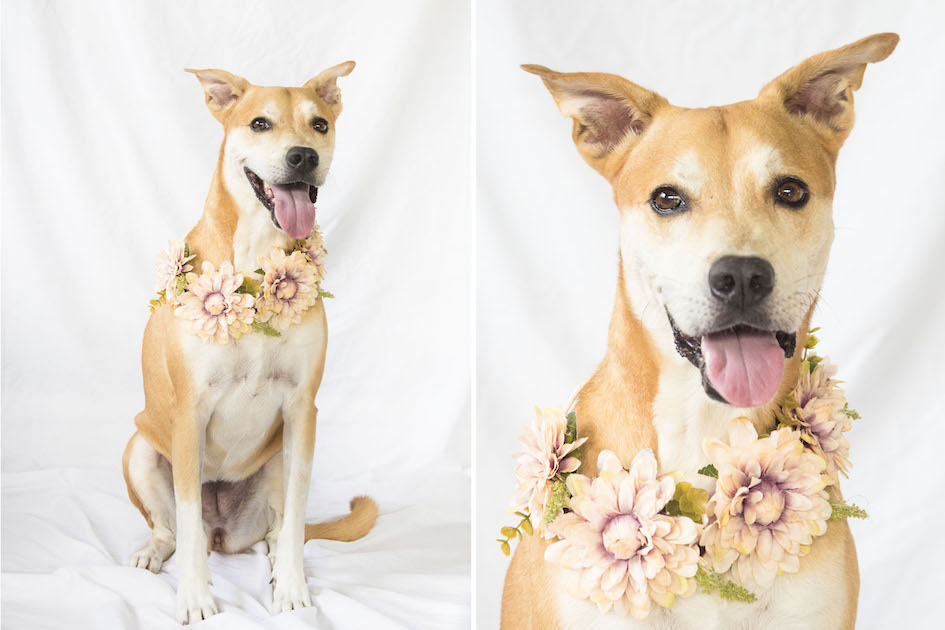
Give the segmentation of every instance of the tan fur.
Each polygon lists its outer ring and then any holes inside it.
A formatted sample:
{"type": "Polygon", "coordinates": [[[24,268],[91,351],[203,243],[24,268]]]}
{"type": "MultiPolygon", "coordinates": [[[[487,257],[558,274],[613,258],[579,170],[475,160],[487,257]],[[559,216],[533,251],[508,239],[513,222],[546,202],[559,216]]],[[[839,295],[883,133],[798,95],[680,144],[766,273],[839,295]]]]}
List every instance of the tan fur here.
{"type": "MultiPolygon", "coordinates": [[[[755,247],[771,232],[809,255],[817,269],[825,266],[832,237],[831,204],[836,156],[853,123],[852,92],[860,87],[866,63],[880,61],[892,53],[899,36],[883,33],[810,58],[766,85],[757,99],[720,107],[688,109],[671,105],[663,97],[615,75],[596,73],[559,73],[540,66],[522,66],[527,71],[540,76],[563,113],[573,119],[573,138],[582,157],[611,183],[618,208],[634,226],[644,227],[650,250],[664,248],[697,234],[724,234],[729,248],[755,247]],[[764,196],[771,190],[749,185],[753,163],[737,163],[755,147],[776,147],[783,171],[802,177],[819,198],[804,212],[774,212],[764,196]],[[680,155],[690,151],[710,176],[693,184],[700,188],[684,224],[667,222],[647,207],[649,194],[680,164],[680,155]],[[602,116],[626,130],[616,140],[597,118],[602,116]],[[746,169],[750,172],[737,180],[733,175],[746,169]],[[698,200],[713,200],[701,207],[698,200]]],[[[598,452],[610,448],[626,466],[638,451],[647,447],[660,454],[653,409],[662,374],[675,359],[652,336],[661,326],[640,320],[647,304],[632,304],[627,287],[647,283],[646,273],[632,264],[628,268],[623,243],[617,291],[605,359],[579,393],[576,404],[580,435],[590,438],[582,449],[582,473],[593,475],[598,452]],[[627,278],[627,268],[642,278],[627,278]]],[[[502,602],[502,627],[508,630],[564,628],[557,615],[559,599],[569,597],[557,579],[560,570],[543,561],[547,543],[533,535],[521,541],[508,568],[502,602]]],[[[817,540],[801,563],[802,574],[811,575],[839,565],[846,586],[832,605],[837,628],[854,628],[859,580],[855,548],[846,521],[831,521],[827,533],[817,540]]],[[[773,410],[795,386],[801,351],[786,361],[781,387],[771,402],[748,413],[760,432],[774,428],[773,410]]],[[[796,333],[800,344],[805,340],[817,299],[811,297],[796,333]]],[[[580,626],[592,627],[595,618],[589,616],[580,626]]]]}

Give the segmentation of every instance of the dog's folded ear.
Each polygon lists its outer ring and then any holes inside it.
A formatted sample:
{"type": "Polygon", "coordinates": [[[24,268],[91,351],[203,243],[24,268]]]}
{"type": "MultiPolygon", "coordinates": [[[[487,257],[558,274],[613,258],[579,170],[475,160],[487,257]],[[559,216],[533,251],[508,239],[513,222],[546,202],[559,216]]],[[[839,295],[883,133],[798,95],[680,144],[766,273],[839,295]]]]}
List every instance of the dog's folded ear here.
{"type": "Polygon", "coordinates": [[[305,83],[303,87],[313,90],[321,100],[327,104],[333,111],[336,116],[342,111],[340,90],[337,85],[336,80],[341,77],[348,75],[353,70],[356,65],[354,61],[347,61],[329,68],[323,71],[316,76],[305,83]]]}
{"type": "Polygon", "coordinates": [[[523,65],[522,69],[540,77],[552,95],[561,113],[573,119],[573,139],[584,160],[608,179],[614,175],[621,162],[620,157],[625,154],[646,130],[659,110],[670,105],[668,101],[658,94],[635,84],[619,76],[605,73],[560,73],[538,65],[523,65]]]}
{"type": "Polygon", "coordinates": [[[813,126],[838,149],[850,132],[854,121],[853,94],[861,85],[867,64],[882,61],[892,53],[899,41],[899,36],[894,33],[882,33],[870,36],[848,45],[812,56],[779,76],[764,87],[759,94],[759,100],[771,102],[775,107],[784,108],[790,114],[813,126]]]}
{"type": "Polygon", "coordinates": [[[186,69],[186,71],[195,74],[205,92],[207,106],[213,116],[222,122],[225,115],[242,96],[250,86],[249,82],[244,79],[223,70],[215,69],[206,69],[202,70],[186,69]]]}

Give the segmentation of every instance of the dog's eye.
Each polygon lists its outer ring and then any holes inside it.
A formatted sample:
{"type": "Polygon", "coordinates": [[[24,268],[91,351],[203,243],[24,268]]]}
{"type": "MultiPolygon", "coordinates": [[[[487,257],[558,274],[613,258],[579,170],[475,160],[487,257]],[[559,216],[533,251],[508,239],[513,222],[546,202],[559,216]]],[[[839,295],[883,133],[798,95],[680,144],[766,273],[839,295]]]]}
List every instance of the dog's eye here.
{"type": "Polygon", "coordinates": [[[328,123],[325,119],[318,117],[313,119],[312,125],[314,130],[318,132],[323,134],[327,133],[328,129],[328,123]]]}
{"type": "Polygon", "coordinates": [[[250,126],[253,131],[260,132],[266,131],[272,129],[272,124],[268,119],[261,117],[257,117],[252,120],[250,126]]]}
{"type": "Polygon", "coordinates": [[[659,214],[667,215],[680,212],[686,208],[686,201],[680,192],[674,188],[669,186],[662,186],[653,191],[650,202],[653,209],[659,214]]]}
{"type": "Polygon", "coordinates": [[[777,201],[793,208],[799,208],[806,204],[809,197],[809,190],[806,184],[802,181],[794,177],[786,177],[776,181],[774,193],[777,201]]]}

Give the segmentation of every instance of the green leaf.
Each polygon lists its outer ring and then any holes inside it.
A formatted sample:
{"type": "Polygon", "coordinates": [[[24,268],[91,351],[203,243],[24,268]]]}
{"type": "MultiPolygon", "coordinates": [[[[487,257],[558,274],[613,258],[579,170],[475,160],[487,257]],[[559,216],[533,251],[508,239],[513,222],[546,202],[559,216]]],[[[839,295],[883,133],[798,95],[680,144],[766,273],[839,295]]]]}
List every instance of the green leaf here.
{"type": "Polygon", "coordinates": [[[699,567],[695,576],[695,580],[706,594],[711,594],[717,590],[720,597],[729,601],[737,601],[749,603],[754,603],[757,599],[755,594],[729,580],[725,579],[722,575],[714,572],[709,572],[701,567],[699,567]]]}
{"type": "Polygon", "coordinates": [[[318,292],[318,298],[335,298],[335,296],[330,292],[324,290],[319,287],[318,292]]]}
{"type": "Polygon", "coordinates": [[[258,268],[253,272],[260,275],[265,275],[265,271],[261,268],[258,268]]]}
{"type": "Polygon", "coordinates": [[[184,244],[184,258],[186,258],[190,256],[190,252],[189,243],[185,241],[184,244]]]}
{"type": "Polygon", "coordinates": [[[869,517],[866,511],[854,504],[850,503],[849,504],[844,501],[841,501],[837,503],[831,502],[832,511],[829,518],[832,520],[837,520],[849,518],[865,519],[869,517]]]}
{"type": "Polygon", "coordinates": [[[259,295],[261,285],[260,281],[251,278],[246,276],[237,291],[239,293],[247,294],[255,296],[259,295]]]}
{"type": "Polygon", "coordinates": [[[547,507],[543,519],[545,523],[549,523],[555,520],[570,499],[570,494],[565,483],[558,479],[554,484],[547,503],[547,507]]]}
{"type": "Polygon", "coordinates": [[[853,420],[857,420],[861,418],[860,414],[855,410],[849,408],[849,403],[845,403],[844,407],[840,410],[846,415],[853,420]]]}
{"type": "Polygon", "coordinates": [[[674,496],[664,507],[664,512],[670,516],[685,516],[697,523],[701,523],[705,513],[708,496],[707,491],[693,486],[688,482],[683,481],[676,484],[674,496]]]}
{"type": "Polygon", "coordinates": [[[281,337],[281,333],[275,329],[267,323],[258,321],[252,321],[252,329],[257,332],[260,332],[267,336],[274,337],[281,337]]]}
{"type": "Polygon", "coordinates": [[[533,527],[529,519],[525,518],[520,522],[519,526],[524,533],[528,535],[533,535],[533,527]]]}
{"type": "Polygon", "coordinates": [[[508,541],[500,540],[500,548],[502,552],[505,556],[510,556],[511,550],[510,546],[508,541]]]}
{"type": "Polygon", "coordinates": [[[567,423],[566,427],[565,442],[568,443],[574,442],[577,438],[577,419],[576,412],[572,411],[566,415],[566,421],[567,423]]]}
{"type": "Polygon", "coordinates": [[[805,344],[805,349],[812,349],[819,343],[819,339],[813,334],[809,334],[807,340],[805,344]]]}
{"type": "Polygon", "coordinates": [[[698,474],[715,478],[717,479],[719,475],[718,471],[714,465],[710,464],[698,470],[698,474]]]}
{"type": "Polygon", "coordinates": [[[507,526],[500,529],[502,535],[511,540],[512,539],[519,535],[518,530],[513,527],[507,526]]]}
{"type": "Polygon", "coordinates": [[[823,359],[823,358],[816,355],[812,355],[808,357],[807,361],[809,365],[809,372],[813,373],[817,366],[823,359]]]}
{"type": "Polygon", "coordinates": [[[175,289],[175,295],[180,295],[186,290],[188,283],[186,276],[182,274],[177,277],[177,283],[175,289]]]}

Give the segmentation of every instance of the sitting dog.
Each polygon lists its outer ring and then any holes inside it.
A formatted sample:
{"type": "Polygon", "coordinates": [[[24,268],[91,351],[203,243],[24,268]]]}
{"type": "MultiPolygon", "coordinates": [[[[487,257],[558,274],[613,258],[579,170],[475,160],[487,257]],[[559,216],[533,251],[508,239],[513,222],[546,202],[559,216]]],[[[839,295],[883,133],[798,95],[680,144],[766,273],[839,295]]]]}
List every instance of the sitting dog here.
{"type": "MultiPolygon", "coordinates": [[[[885,59],[898,44],[898,36],[887,32],[811,57],[768,83],[754,100],[718,107],[689,109],[673,106],[664,97],[612,74],[559,73],[537,65],[522,67],[541,78],[563,114],[573,119],[573,139],[583,159],[610,182],[620,214],[620,264],[607,353],[599,368],[578,394],[576,408],[580,435],[589,437],[581,450],[582,472],[593,477],[600,450],[611,449],[626,468],[639,450],[649,448],[657,454],[661,471],[679,471],[682,479],[711,491],[713,481],[696,473],[705,464],[703,441],[726,438],[728,424],[737,416],[747,416],[761,434],[775,427],[774,411],[796,384],[801,352],[794,352],[797,339],[806,340],[833,237],[832,203],[837,153],[854,125],[853,94],[860,86],[867,64],[885,59]]],[[[517,549],[505,579],[501,624],[508,630],[652,628],[675,629],[852,629],[855,623],[859,580],[855,547],[846,521],[837,520],[815,541],[796,574],[778,576],[769,590],[758,590],[756,603],[731,602],[701,593],[677,599],[670,608],[654,607],[644,621],[599,612],[593,603],[568,596],[563,569],[544,560],[546,541],[527,535],[517,549]]]]}
{"type": "MultiPolygon", "coordinates": [[[[325,525],[305,525],[304,519],[310,480],[316,421],[315,397],[323,375],[327,336],[326,317],[320,296],[281,336],[253,332],[223,344],[201,340],[176,313],[172,301],[156,307],[145,329],[142,356],[145,408],[135,419],[137,430],[124,450],[123,467],[129,496],[153,530],[149,542],[130,557],[130,565],[158,572],[171,553],[177,553],[179,572],[176,611],[180,623],[196,622],[218,612],[209,589],[208,549],[234,554],[266,539],[272,570],[274,613],[312,605],[303,570],[303,543],[316,537],[348,541],[365,536],[377,518],[377,506],[366,496],[352,500],[350,515],[325,525]]],[[[355,64],[350,61],[328,69],[298,88],[260,87],[222,70],[192,70],[204,88],[208,109],[224,128],[224,139],[202,217],[185,239],[197,270],[207,261],[219,270],[227,260],[237,272],[252,275],[274,248],[288,250],[315,230],[315,198],[329,171],[335,140],[335,122],[342,109],[336,79],[350,73],[355,64]]]]}

